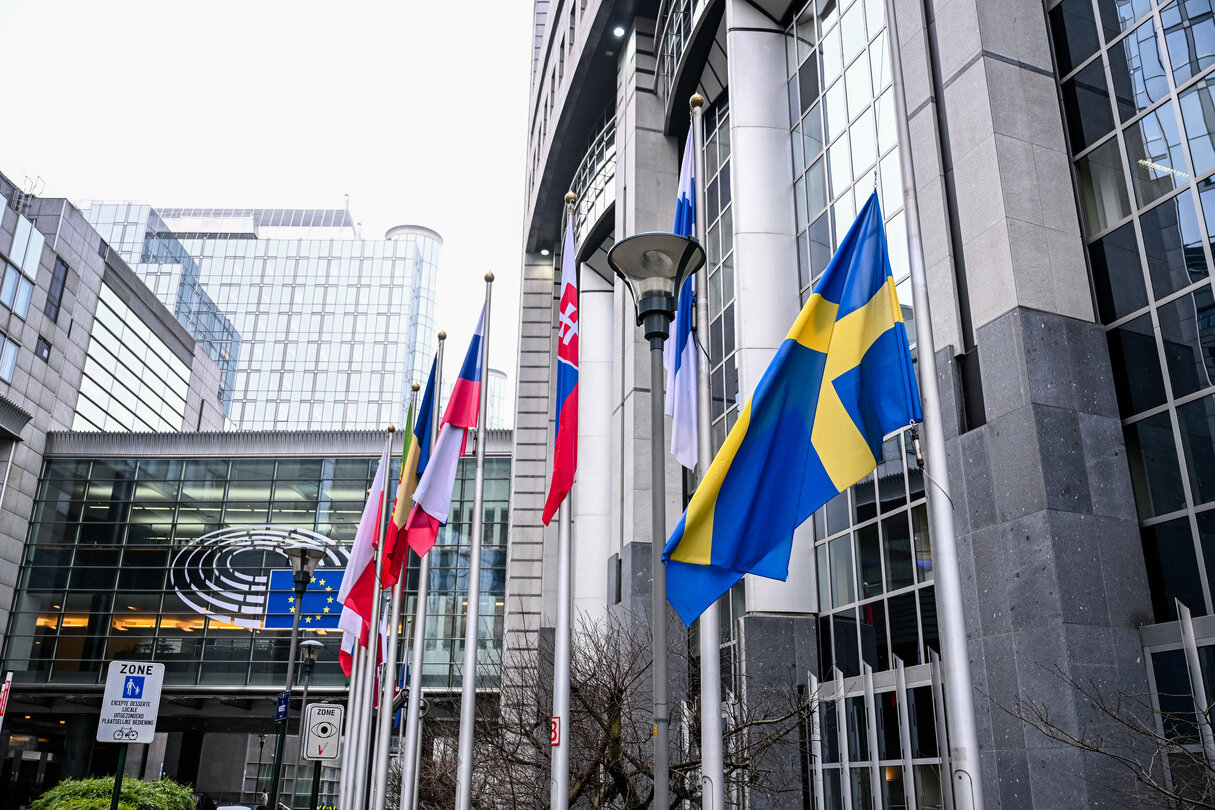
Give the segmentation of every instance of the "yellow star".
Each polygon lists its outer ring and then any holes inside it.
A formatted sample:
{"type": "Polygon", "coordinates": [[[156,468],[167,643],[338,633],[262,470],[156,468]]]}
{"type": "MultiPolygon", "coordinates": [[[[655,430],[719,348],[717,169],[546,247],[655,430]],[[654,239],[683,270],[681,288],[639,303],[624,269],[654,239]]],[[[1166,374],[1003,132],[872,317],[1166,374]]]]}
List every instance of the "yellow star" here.
{"type": "Polygon", "coordinates": [[[292,614],[293,614],[296,612],[296,608],[295,607],[291,607],[289,612],[292,614]]]}
{"type": "Polygon", "coordinates": [[[317,581],[315,576],[312,576],[310,580],[310,584],[314,584],[317,581]]]}
{"type": "Polygon", "coordinates": [[[324,589],[328,592],[333,590],[332,586],[328,586],[324,589]]]}
{"type": "Polygon", "coordinates": [[[329,607],[325,607],[324,609],[323,607],[323,612],[327,614],[330,612],[330,608],[329,607]]]}
{"type": "Polygon", "coordinates": [[[319,584],[323,586],[327,583],[326,582],[323,578],[322,580],[320,580],[319,584]]]}
{"type": "Polygon", "coordinates": [[[332,597],[328,597],[327,600],[328,603],[332,603],[334,600],[334,598],[332,597]]]}
{"type": "Polygon", "coordinates": [[[290,604],[294,604],[296,600],[294,596],[290,597],[289,596],[288,603],[290,604]]]}
{"type": "Polygon", "coordinates": [[[312,621],[312,617],[310,616],[308,617],[306,617],[305,620],[307,623],[311,623],[312,621]]]}

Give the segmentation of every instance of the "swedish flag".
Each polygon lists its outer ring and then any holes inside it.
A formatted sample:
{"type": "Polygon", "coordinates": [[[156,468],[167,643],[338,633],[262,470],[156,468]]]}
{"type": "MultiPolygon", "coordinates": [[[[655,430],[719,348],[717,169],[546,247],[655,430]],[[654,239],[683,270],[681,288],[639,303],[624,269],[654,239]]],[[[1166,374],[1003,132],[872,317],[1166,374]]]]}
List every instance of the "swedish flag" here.
{"type": "Polygon", "coordinates": [[[668,599],[688,625],[747,572],[781,580],[787,579],[793,530],[825,503],[875,469],[884,436],[922,418],[906,333],[890,268],[879,203],[875,192],[862,209],[699,485],[662,554],[668,569],[668,599]]]}

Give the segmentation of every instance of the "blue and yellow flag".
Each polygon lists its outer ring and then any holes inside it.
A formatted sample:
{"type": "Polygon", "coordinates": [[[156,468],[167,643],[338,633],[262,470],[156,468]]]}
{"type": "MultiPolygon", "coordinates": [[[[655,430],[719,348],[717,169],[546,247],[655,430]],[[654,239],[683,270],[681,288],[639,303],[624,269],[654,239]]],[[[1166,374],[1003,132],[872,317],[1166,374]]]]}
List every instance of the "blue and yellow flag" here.
{"type": "Polygon", "coordinates": [[[884,436],[922,418],[906,333],[890,268],[879,203],[875,192],[862,209],[699,485],[662,554],[668,570],[668,600],[688,625],[747,572],[781,580],[787,579],[793,531],[825,503],[875,469],[884,436]]]}

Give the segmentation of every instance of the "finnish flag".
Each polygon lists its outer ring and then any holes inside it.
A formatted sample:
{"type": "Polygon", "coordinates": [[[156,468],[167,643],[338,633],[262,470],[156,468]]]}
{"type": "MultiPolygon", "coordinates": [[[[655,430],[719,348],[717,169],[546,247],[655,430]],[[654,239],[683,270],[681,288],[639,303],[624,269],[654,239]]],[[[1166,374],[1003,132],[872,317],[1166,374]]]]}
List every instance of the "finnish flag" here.
{"type": "MultiPolygon", "coordinates": [[[[697,418],[697,404],[698,366],[695,341],[692,334],[693,313],[695,298],[695,277],[691,276],[684,281],[679,293],[673,333],[664,346],[664,365],[667,375],[665,413],[672,417],[671,452],[684,467],[694,469],[698,461],[697,418]]],[[[684,237],[695,238],[695,190],[693,133],[689,132],[682,161],[673,232],[684,237]]]]}

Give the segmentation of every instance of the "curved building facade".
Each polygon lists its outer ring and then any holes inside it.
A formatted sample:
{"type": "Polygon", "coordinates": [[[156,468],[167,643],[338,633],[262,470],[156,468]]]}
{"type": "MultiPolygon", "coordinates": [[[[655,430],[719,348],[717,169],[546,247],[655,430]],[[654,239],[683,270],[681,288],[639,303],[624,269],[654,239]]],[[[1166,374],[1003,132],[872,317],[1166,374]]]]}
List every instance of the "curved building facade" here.
{"type": "MultiPolygon", "coordinates": [[[[538,1],[529,129],[515,442],[517,466],[507,587],[507,652],[535,650],[556,619],[555,532],[539,523],[545,493],[521,480],[552,465],[554,353],[564,194],[572,189],[582,302],[578,488],[574,501],[575,615],[644,609],[650,595],[650,526],[648,349],[633,324],[633,303],[604,260],[616,239],[670,227],[692,93],[704,95],[706,225],[712,440],[719,447],[843,236],[872,191],[879,195],[904,319],[913,324],[901,169],[914,168],[944,412],[986,807],[1104,806],[1123,785],[1108,780],[1100,763],[1071,747],[1045,741],[1007,711],[1025,697],[1047,701],[1065,729],[1077,731],[1090,706],[1065,680],[1098,682],[1108,696],[1149,694],[1152,707],[1182,717],[1168,733],[1184,733],[1204,688],[1186,670],[1183,604],[1192,616],[1204,681],[1212,677],[1212,587],[1215,426],[1211,269],[1215,170],[1215,10],[1208,2],[933,2],[896,0],[897,44],[881,0],[666,0],[655,2],[538,1]],[[891,70],[895,58],[902,68],[910,139],[899,142],[891,70]]],[[[746,578],[720,604],[724,693],[727,704],[766,689],[817,689],[822,742],[789,765],[798,807],[952,807],[938,663],[940,646],[933,548],[923,474],[906,434],[888,438],[876,472],[829,503],[797,532],[788,583],[746,578]]],[[[792,800],[732,783],[731,807],[786,807],[792,800]]],[[[680,467],[667,459],[667,526],[682,513],[680,467]]]]}

